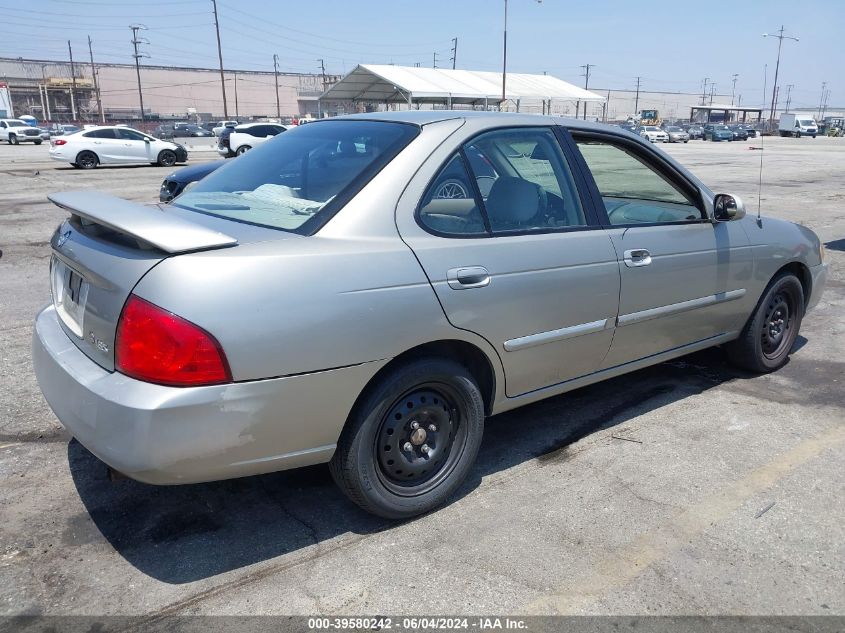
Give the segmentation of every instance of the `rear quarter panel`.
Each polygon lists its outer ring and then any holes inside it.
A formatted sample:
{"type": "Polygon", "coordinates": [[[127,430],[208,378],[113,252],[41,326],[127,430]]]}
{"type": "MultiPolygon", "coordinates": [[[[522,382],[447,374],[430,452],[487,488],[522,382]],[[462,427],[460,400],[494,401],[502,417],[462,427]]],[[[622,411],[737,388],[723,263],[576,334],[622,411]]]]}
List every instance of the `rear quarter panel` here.
{"type": "Polygon", "coordinates": [[[140,281],[134,293],[203,327],[216,337],[226,353],[236,382],[317,371],[395,357],[410,348],[434,340],[459,339],[478,345],[493,363],[498,385],[503,383],[496,353],[481,337],[452,327],[447,321],[434,292],[412,252],[399,237],[394,216],[396,202],[411,176],[431,151],[460,126],[460,122],[450,121],[424,127],[424,131],[314,236],[250,244],[227,249],[179,256],[161,262],[140,281]]]}

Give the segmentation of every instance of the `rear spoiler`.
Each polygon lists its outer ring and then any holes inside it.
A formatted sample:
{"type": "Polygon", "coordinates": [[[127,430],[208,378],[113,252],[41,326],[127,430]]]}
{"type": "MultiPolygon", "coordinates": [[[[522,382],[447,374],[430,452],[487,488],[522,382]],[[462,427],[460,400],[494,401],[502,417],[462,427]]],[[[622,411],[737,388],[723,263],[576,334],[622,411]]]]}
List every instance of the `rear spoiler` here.
{"type": "Polygon", "coordinates": [[[74,215],[140,240],[170,254],[176,254],[232,246],[237,245],[237,238],[210,229],[155,206],[135,203],[107,194],[89,191],[60,192],[48,195],[50,201],[74,215]]]}

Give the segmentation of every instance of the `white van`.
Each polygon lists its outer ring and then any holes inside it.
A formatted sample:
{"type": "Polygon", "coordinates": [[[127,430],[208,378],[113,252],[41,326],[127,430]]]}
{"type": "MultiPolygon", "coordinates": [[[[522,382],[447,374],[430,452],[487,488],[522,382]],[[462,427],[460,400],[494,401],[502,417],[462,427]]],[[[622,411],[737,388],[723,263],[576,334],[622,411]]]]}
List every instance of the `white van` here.
{"type": "Polygon", "coordinates": [[[779,123],[779,130],[780,136],[793,136],[797,137],[804,136],[812,136],[814,139],[818,133],[818,125],[812,117],[807,115],[802,115],[785,113],[780,116],[779,123]]]}

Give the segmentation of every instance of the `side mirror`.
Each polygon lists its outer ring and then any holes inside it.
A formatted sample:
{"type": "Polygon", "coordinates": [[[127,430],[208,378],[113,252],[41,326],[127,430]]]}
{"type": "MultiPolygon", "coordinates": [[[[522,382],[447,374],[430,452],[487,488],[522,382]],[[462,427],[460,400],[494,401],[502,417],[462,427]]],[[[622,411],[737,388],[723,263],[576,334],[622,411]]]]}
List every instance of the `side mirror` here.
{"type": "Polygon", "coordinates": [[[148,137],[144,137],[144,142],[146,143],[150,143],[151,141],[152,140],[148,137]]]}
{"type": "Polygon", "coordinates": [[[741,199],[737,196],[729,194],[716,194],[714,201],[714,219],[717,221],[728,221],[737,220],[743,218],[746,214],[745,206],[741,199]]]}

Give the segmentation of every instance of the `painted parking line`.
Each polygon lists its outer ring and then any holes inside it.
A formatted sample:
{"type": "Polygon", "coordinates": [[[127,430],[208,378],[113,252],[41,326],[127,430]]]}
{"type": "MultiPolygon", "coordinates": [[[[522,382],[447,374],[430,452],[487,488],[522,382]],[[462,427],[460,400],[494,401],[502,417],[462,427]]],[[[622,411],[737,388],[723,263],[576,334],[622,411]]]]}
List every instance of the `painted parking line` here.
{"type": "Polygon", "coordinates": [[[581,578],[575,577],[567,579],[567,584],[530,603],[523,612],[531,614],[577,614],[580,609],[606,595],[610,590],[624,585],[640,575],[651,566],[687,544],[713,524],[725,519],[751,497],[768,489],[798,468],[826,451],[845,441],[845,427],[839,426],[802,442],[736,481],[685,510],[654,530],[642,534],[626,545],[611,551],[592,567],[589,574],[581,578]]]}

